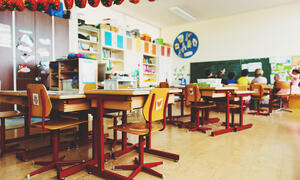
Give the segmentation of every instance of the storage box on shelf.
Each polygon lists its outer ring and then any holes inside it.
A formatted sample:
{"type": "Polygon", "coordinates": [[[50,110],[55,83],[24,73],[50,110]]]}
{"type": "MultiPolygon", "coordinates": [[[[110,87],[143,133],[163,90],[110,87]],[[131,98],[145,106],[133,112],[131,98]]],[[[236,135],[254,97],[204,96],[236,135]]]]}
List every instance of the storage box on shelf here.
{"type": "Polygon", "coordinates": [[[49,84],[50,90],[57,90],[62,91],[77,90],[82,91],[83,89],[84,84],[91,83],[96,83],[98,78],[97,71],[98,73],[97,67],[98,69],[97,63],[99,63],[95,60],[84,59],[78,58],[74,58],[76,59],[71,59],[55,61],[50,62],[50,80],[49,84]]]}
{"type": "Polygon", "coordinates": [[[137,88],[137,81],[132,79],[133,78],[120,78],[122,79],[118,79],[106,80],[104,82],[104,89],[107,90],[111,90],[120,89],[120,88],[118,87],[123,86],[121,89],[125,89],[127,89],[123,87],[133,88],[137,88]]]}

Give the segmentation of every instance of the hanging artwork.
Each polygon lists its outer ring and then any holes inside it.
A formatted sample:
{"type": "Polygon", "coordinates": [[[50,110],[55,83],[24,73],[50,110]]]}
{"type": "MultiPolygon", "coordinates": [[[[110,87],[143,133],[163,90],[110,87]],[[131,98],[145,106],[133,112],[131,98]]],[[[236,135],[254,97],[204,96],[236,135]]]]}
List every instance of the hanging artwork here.
{"type": "Polygon", "coordinates": [[[87,3],[87,0],[75,0],[75,5],[80,8],[85,8],[87,3]]]}
{"type": "Polygon", "coordinates": [[[11,3],[13,2],[10,0],[4,0],[3,2],[3,6],[4,8],[9,10],[12,11],[13,11],[13,7],[11,3]]]}
{"type": "Polygon", "coordinates": [[[185,58],[189,58],[193,56],[196,52],[198,49],[199,43],[198,38],[195,33],[188,31],[186,31],[179,34],[174,41],[174,43],[173,47],[175,52],[178,57],[185,58]]]}
{"type": "Polygon", "coordinates": [[[113,0],[101,0],[102,5],[106,7],[111,7],[113,3],[113,0]]]}
{"type": "Polygon", "coordinates": [[[49,2],[49,7],[54,10],[58,10],[60,6],[60,0],[48,0],[49,2]]]}
{"type": "Polygon", "coordinates": [[[37,10],[40,11],[47,11],[49,9],[49,5],[47,0],[38,0],[37,3],[37,10]]]}
{"type": "Polygon", "coordinates": [[[114,4],[119,5],[120,5],[125,1],[123,0],[114,0],[114,4]]]}
{"type": "Polygon", "coordinates": [[[25,4],[24,2],[26,8],[32,11],[36,11],[37,9],[37,1],[35,0],[25,0],[25,4]]]}
{"type": "Polygon", "coordinates": [[[14,5],[14,9],[20,11],[24,11],[25,7],[24,2],[23,0],[16,0],[15,4],[14,5]]]}
{"type": "Polygon", "coordinates": [[[130,3],[136,4],[140,2],[140,0],[129,0],[129,2],[132,2],[130,3]]]}
{"type": "Polygon", "coordinates": [[[72,0],[64,0],[65,7],[68,11],[69,10],[73,8],[73,5],[74,1],[72,0]]]}
{"type": "Polygon", "coordinates": [[[98,7],[100,2],[100,0],[88,0],[89,5],[93,7],[98,7]]]}
{"type": "Polygon", "coordinates": [[[0,11],[4,11],[6,8],[4,6],[4,0],[0,0],[0,11]]]}

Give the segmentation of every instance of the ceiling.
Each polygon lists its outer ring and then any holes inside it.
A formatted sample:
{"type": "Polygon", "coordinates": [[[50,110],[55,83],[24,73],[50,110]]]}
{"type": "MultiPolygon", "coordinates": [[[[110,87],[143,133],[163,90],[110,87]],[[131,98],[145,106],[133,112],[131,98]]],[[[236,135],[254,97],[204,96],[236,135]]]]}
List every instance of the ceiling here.
{"type": "Polygon", "coordinates": [[[128,1],[130,0],[125,0],[123,4],[119,6],[114,5],[112,9],[150,24],[161,28],[180,24],[189,23],[186,20],[172,13],[168,8],[176,6],[179,7],[195,17],[199,20],[203,20],[212,18],[231,15],[233,14],[262,9],[281,5],[291,3],[300,2],[300,0],[157,0],[154,2],[150,2],[147,0],[141,0],[141,2],[137,4],[133,4],[128,1]]]}

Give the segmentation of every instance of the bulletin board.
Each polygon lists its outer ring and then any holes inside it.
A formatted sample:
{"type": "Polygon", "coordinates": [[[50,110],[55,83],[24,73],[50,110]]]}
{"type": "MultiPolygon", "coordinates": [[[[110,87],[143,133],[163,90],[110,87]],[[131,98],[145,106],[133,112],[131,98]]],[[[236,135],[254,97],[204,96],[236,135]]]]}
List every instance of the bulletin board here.
{"type": "Polygon", "coordinates": [[[175,54],[179,57],[184,59],[192,57],[196,52],[198,49],[199,45],[199,41],[197,35],[192,32],[188,31],[186,31],[179,34],[174,41],[173,46],[175,54]]]}

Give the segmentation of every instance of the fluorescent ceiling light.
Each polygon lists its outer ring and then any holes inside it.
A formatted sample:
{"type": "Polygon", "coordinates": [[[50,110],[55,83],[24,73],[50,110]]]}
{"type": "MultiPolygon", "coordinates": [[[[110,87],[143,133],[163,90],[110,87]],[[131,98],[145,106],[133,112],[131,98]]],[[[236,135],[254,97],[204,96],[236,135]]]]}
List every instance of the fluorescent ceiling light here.
{"type": "Polygon", "coordinates": [[[188,13],[182,9],[178,7],[173,7],[169,8],[170,11],[179,16],[185,19],[186,20],[191,22],[196,20],[196,18],[188,13]]]}

